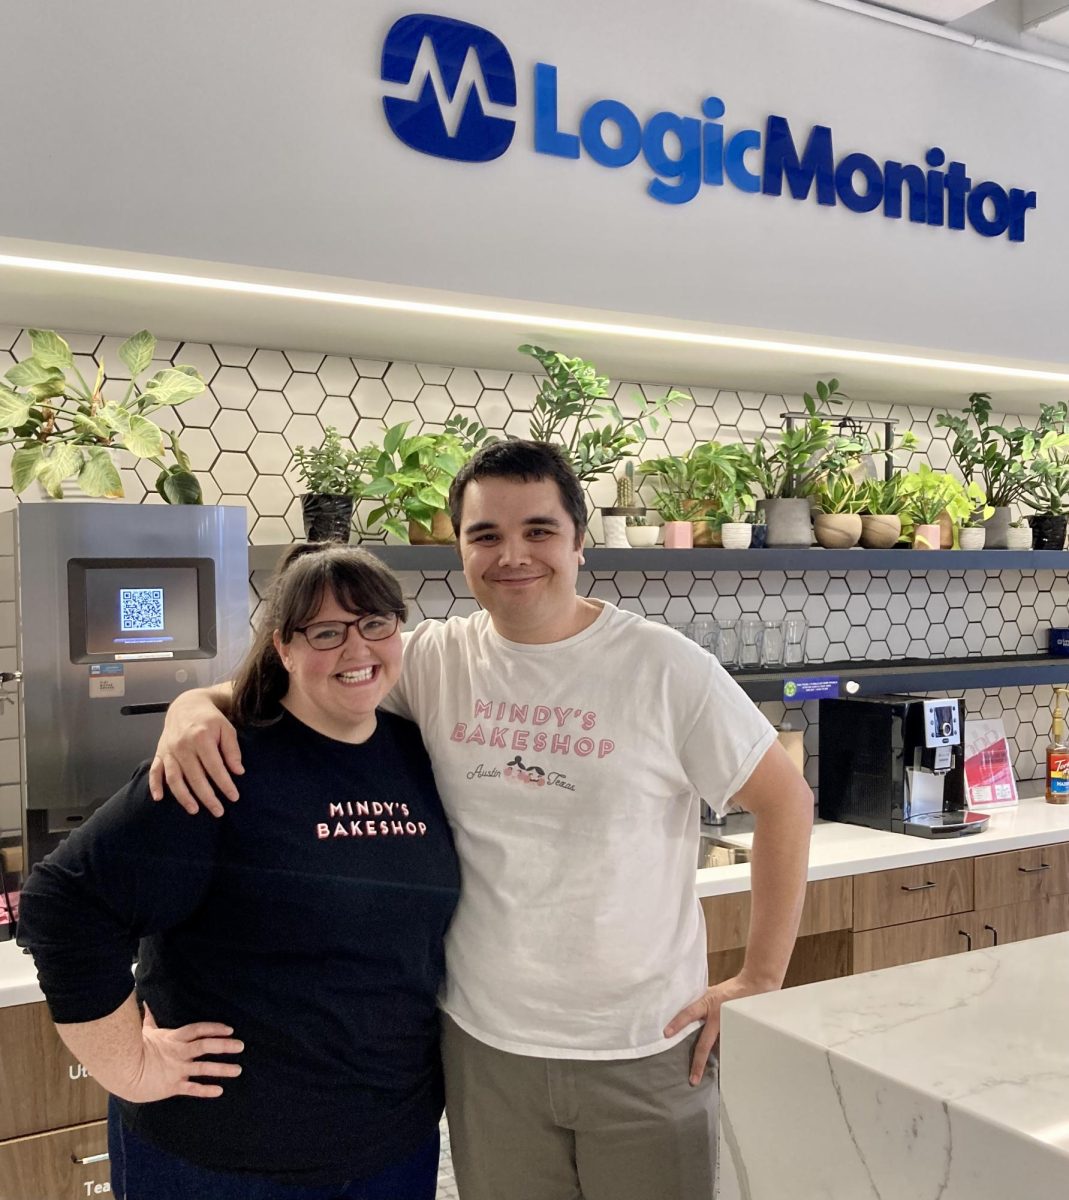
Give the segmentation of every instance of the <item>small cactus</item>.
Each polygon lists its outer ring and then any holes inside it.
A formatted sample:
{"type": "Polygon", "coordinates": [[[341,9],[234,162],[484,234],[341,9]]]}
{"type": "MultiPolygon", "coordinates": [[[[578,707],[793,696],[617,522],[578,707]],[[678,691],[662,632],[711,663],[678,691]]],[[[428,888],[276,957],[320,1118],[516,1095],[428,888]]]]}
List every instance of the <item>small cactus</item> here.
{"type": "Polygon", "coordinates": [[[634,463],[628,462],[625,466],[624,474],[616,478],[617,490],[615,508],[635,508],[634,477],[634,463]]]}

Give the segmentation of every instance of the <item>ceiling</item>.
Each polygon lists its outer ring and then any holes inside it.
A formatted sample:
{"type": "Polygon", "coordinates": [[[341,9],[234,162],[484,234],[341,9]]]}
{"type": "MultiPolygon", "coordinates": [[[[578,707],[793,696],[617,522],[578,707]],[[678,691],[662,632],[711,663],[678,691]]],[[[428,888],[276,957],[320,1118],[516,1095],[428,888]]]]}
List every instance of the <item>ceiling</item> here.
{"type": "Polygon", "coordinates": [[[984,6],[976,0],[897,0],[893,3],[875,0],[875,7],[886,8],[943,24],[956,20],[984,6]]]}
{"type": "Polygon", "coordinates": [[[873,345],[832,338],[815,339],[795,332],[708,325],[632,314],[577,309],[273,271],[0,239],[0,323],[121,335],[146,326],[161,338],[340,354],[359,358],[515,370],[525,361],[515,347],[529,341],[593,360],[602,372],[617,380],[799,395],[819,378],[840,377],[854,400],[891,403],[943,404],[972,391],[993,391],[1008,411],[1029,412],[1066,394],[1069,378],[1065,365],[949,355],[929,347],[873,345]]]}

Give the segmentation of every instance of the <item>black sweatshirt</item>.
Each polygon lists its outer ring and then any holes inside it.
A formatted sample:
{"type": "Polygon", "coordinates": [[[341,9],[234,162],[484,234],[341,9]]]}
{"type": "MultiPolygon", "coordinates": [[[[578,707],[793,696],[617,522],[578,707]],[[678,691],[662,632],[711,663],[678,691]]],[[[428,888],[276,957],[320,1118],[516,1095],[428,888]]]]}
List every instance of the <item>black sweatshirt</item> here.
{"type": "Polygon", "coordinates": [[[433,1132],[443,1107],[436,999],[444,968],[442,942],[459,892],[459,868],[427,756],[416,725],[380,711],[377,730],[364,745],[348,745],[320,735],[286,713],[278,723],[239,734],[245,774],[237,778],[241,798],[221,819],[185,813],[169,795],[159,804],[149,798],[146,767],[34,870],[22,893],[19,941],[31,950],[53,1018],[61,1024],[99,1019],[117,1009],[131,991],[130,963],[140,937],[137,991],[162,1028],[206,1020],[227,1023],[244,1043],[241,1077],[221,1081],[224,1095],[216,1099],[181,1097],[140,1105],[121,1102],[129,1128],[168,1152],[208,1169],[253,1173],[311,1187],[369,1176],[414,1152],[433,1132]]]}

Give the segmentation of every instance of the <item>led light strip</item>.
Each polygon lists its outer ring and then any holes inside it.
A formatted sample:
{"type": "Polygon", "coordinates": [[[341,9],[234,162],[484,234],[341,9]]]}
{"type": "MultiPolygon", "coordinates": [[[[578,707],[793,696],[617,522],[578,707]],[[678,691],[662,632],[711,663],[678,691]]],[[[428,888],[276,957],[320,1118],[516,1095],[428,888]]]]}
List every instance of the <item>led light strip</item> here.
{"type": "Polygon", "coordinates": [[[419,314],[583,333],[598,333],[634,339],[785,354],[799,354],[819,358],[966,373],[982,373],[1003,378],[1069,384],[1069,373],[885,352],[850,349],[831,345],[805,344],[544,315],[364,295],[160,271],[0,254],[0,266],[93,278],[166,285],[227,293],[293,299],[361,308],[419,314]]]}

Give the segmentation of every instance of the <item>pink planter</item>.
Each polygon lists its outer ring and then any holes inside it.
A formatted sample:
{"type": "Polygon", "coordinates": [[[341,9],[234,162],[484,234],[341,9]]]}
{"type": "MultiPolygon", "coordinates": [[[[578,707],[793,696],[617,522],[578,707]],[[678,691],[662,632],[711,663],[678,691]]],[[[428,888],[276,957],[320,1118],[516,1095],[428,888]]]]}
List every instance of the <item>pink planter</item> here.
{"type": "Polygon", "coordinates": [[[664,526],[664,547],[669,548],[693,548],[693,528],[690,521],[678,521],[676,522],[666,522],[664,526]]]}
{"type": "Polygon", "coordinates": [[[917,525],[914,530],[913,548],[919,550],[939,550],[941,546],[941,528],[939,524],[931,524],[929,525],[917,525]]]}

